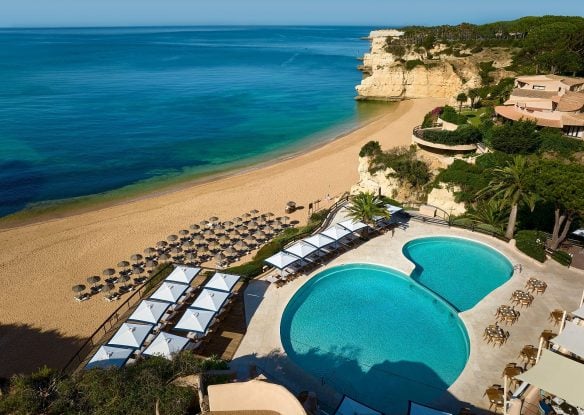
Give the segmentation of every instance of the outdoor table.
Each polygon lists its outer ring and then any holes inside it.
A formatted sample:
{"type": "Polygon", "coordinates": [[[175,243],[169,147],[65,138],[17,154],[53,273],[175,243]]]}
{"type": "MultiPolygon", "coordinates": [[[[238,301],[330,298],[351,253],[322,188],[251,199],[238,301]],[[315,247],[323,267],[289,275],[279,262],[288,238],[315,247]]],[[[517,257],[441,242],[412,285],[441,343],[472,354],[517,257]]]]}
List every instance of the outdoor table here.
{"type": "Polygon", "coordinates": [[[545,342],[549,342],[549,341],[557,336],[558,335],[549,330],[545,330],[541,333],[540,337],[544,339],[545,342]]]}
{"type": "Polygon", "coordinates": [[[527,290],[531,292],[542,293],[544,293],[547,287],[547,285],[544,281],[538,280],[534,278],[531,278],[527,281],[526,286],[527,290]]]}
{"type": "Polygon", "coordinates": [[[515,291],[514,291],[511,297],[512,302],[517,304],[529,306],[533,300],[533,296],[525,291],[517,290],[515,291]]]}
{"type": "Polygon", "coordinates": [[[526,365],[529,364],[535,364],[535,361],[537,356],[537,352],[538,352],[536,348],[532,346],[526,346],[521,350],[520,354],[520,358],[521,356],[525,361],[526,359],[526,365]]]}
{"type": "Polygon", "coordinates": [[[497,310],[496,316],[498,321],[505,322],[505,324],[512,324],[516,322],[520,315],[518,311],[511,307],[506,305],[501,305],[497,310]]]}
{"type": "Polygon", "coordinates": [[[503,372],[503,375],[509,377],[509,378],[513,378],[518,375],[522,373],[523,373],[523,369],[520,367],[517,366],[513,367],[506,367],[503,372]]]}

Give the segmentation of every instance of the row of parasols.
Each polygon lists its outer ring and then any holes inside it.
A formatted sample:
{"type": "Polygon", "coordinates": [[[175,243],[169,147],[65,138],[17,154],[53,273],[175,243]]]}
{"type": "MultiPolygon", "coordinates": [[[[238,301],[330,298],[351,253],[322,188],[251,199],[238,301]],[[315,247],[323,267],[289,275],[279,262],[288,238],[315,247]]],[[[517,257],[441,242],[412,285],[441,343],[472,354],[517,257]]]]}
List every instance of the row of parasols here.
{"type": "Polygon", "coordinates": [[[255,209],[222,223],[218,217],[212,217],[197,224],[190,225],[189,229],[182,229],[178,233],[167,236],[166,240],[158,241],[155,246],[144,249],[143,255],[137,253],[131,256],[129,261],[120,261],[117,265],[119,271],[113,268],[103,269],[104,284],[101,277],[96,275],[88,277],[86,280],[90,287],[80,284],[73,286],[76,301],[84,301],[99,293],[104,294],[104,298],[109,301],[117,299],[120,295],[145,281],[149,272],[161,263],[170,262],[193,265],[201,265],[211,261],[215,261],[215,267],[220,269],[240,259],[270,240],[276,235],[291,225],[289,216],[277,217],[271,212],[261,214],[255,209]],[[115,284],[121,284],[118,292],[115,284]]]}

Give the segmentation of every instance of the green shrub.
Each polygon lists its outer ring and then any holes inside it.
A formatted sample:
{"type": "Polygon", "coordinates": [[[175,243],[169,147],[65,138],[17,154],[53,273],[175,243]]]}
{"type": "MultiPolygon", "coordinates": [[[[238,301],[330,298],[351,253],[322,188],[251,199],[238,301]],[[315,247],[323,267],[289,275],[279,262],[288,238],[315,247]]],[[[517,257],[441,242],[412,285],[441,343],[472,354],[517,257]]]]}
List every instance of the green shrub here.
{"type": "Polygon", "coordinates": [[[562,265],[566,266],[570,266],[572,261],[572,256],[568,253],[564,251],[559,251],[559,250],[554,252],[551,256],[554,260],[562,265]]]}
{"type": "Polygon", "coordinates": [[[544,128],[539,132],[541,144],[539,148],[540,153],[553,153],[563,157],[568,158],[575,153],[584,151],[584,142],[573,138],[564,136],[558,129],[544,128]]]}
{"type": "Polygon", "coordinates": [[[460,126],[456,131],[438,130],[428,130],[423,133],[424,140],[439,144],[450,145],[457,145],[476,144],[482,140],[482,134],[480,130],[474,127],[468,126],[460,126]]]}
{"type": "Polygon", "coordinates": [[[399,147],[383,152],[372,159],[369,166],[369,170],[372,174],[378,171],[390,168],[396,172],[389,175],[398,179],[403,183],[407,183],[412,187],[419,188],[427,184],[430,180],[430,169],[426,163],[417,159],[415,147],[399,147]]]}
{"type": "Polygon", "coordinates": [[[381,153],[381,147],[378,141],[370,141],[364,145],[361,149],[359,153],[359,157],[368,157],[376,155],[381,153]]]}
{"type": "Polygon", "coordinates": [[[449,106],[445,106],[442,110],[440,117],[444,121],[458,125],[463,125],[467,123],[467,117],[464,115],[458,113],[453,107],[449,106]]]}
{"type": "Polygon", "coordinates": [[[409,71],[420,65],[422,65],[423,67],[424,63],[421,60],[417,59],[415,60],[409,60],[405,62],[405,68],[408,72],[409,71]]]}
{"type": "Polygon", "coordinates": [[[488,85],[494,81],[494,77],[490,76],[490,72],[494,71],[496,69],[493,64],[495,62],[491,61],[487,61],[489,62],[480,62],[479,65],[479,74],[481,78],[482,84],[483,85],[488,85]]]}
{"type": "Polygon", "coordinates": [[[492,129],[490,140],[493,149],[509,154],[530,154],[534,152],[539,148],[541,137],[537,132],[535,123],[528,121],[515,121],[517,122],[507,123],[492,129]]]}
{"type": "Polygon", "coordinates": [[[540,262],[545,262],[546,257],[545,248],[546,234],[539,231],[527,230],[518,231],[515,237],[517,249],[534,259],[540,262]]]}
{"type": "Polygon", "coordinates": [[[479,46],[477,46],[473,48],[469,51],[473,54],[476,54],[481,52],[483,51],[483,47],[479,46]]]}
{"type": "Polygon", "coordinates": [[[461,190],[455,193],[455,200],[458,202],[470,202],[474,201],[478,192],[487,186],[489,182],[489,178],[485,175],[483,170],[477,166],[461,160],[455,160],[449,167],[438,174],[435,179],[435,183],[447,183],[459,186],[461,190]]]}

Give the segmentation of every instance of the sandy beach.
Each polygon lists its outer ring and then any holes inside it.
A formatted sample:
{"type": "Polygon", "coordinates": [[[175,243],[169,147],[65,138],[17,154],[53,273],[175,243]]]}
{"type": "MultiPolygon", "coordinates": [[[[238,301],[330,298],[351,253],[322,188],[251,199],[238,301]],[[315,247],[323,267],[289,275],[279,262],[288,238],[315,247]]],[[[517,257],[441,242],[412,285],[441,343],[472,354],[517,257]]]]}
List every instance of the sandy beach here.
{"type": "MultiPolygon", "coordinates": [[[[357,181],[357,158],[360,147],[369,140],[379,140],[384,148],[410,144],[412,128],[421,123],[424,113],[443,103],[439,100],[423,99],[402,102],[389,108],[387,113],[361,128],[312,151],[277,163],[216,180],[101,209],[1,231],[0,236],[0,377],[20,371],[31,371],[44,364],[57,367],[69,359],[85,336],[89,336],[118,305],[106,302],[99,296],[82,303],[74,302],[71,286],[85,282],[87,276],[100,274],[104,268],[110,267],[171,234],[211,216],[227,220],[253,209],[283,215],[286,202],[290,200],[306,206],[312,201],[341,194],[357,181]]],[[[303,223],[308,216],[306,208],[290,216],[303,223]]]]}

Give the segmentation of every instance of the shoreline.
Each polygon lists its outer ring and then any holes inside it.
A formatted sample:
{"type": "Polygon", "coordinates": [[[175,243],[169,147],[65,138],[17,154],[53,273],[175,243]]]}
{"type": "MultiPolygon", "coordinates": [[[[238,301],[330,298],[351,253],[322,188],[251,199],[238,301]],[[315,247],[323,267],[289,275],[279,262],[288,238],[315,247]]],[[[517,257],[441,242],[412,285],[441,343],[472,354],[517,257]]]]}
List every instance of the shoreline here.
{"type": "MultiPolygon", "coordinates": [[[[99,275],[103,269],[110,267],[177,231],[212,216],[227,220],[253,209],[283,215],[286,202],[292,200],[303,206],[321,199],[321,207],[334,201],[334,197],[349,189],[358,179],[358,153],[363,144],[371,140],[378,140],[384,149],[411,144],[411,132],[427,112],[441,104],[443,100],[421,99],[400,102],[387,113],[351,132],[300,155],[218,179],[99,209],[4,230],[0,234],[0,338],[0,376],[32,371],[44,364],[54,367],[62,366],[78,348],[80,341],[92,333],[117,306],[98,297],[82,303],[73,301],[72,285],[83,283],[89,275],[99,275]]],[[[305,222],[308,215],[307,209],[301,209],[290,215],[291,220],[305,222]]]]}
{"type": "MultiPolygon", "coordinates": [[[[239,165],[227,165],[214,172],[189,175],[179,175],[171,179],[154,178],[129,185],[103,193],[80,196],[74,198],[40,202],[30,207],[10,214],[0,218],[0,233],[10,230],[55,220],[152,198],[187,189],[196,186],[215,182],[239,175],[248,173],[302,156],[343,138],[363,128],[396,110],[399,102],[386,102],[381,103],[386,108],[376,110],[375,114],[362,121],[341,123],[322,132],[308,136],[300,140],[281,154],[270,159],[271,152],[248,160],[239,165]],[[337,129],[342,129],[342,133],[328,134],[337,129]],[[311,142],[310,137],[322,137],[311,142]],[[348,129],[344,129],[345,124],[348,129]]],[[[381,102],[371,102],[375,105],[381,102]]]]}

